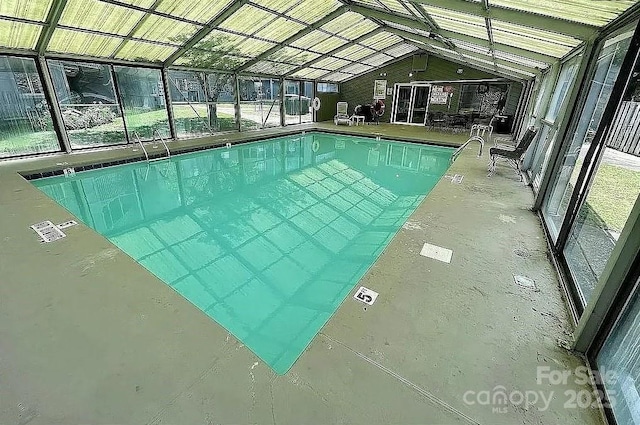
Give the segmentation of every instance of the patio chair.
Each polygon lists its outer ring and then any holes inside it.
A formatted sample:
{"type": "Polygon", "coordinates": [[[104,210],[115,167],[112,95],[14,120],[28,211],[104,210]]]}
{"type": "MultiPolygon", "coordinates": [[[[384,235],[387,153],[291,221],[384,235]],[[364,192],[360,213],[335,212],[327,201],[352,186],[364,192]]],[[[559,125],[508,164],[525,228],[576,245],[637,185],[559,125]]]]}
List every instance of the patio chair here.
{"type": "Polygon", "coordinates": [[[352,122],[348,113],[348,102],[337,102],[337,107],[336,105],[337,112],[334,118],[334,122],[336,126],[342,124],[351,125],[352,122]]]}
{"type": "Polygon", "coordinates": [[[512,146],[500,145],[496,143],[495,146],[490,149],[490,160],[488,177],[490,177],[494,174],[496,167],[496,163],[498,159],[502,159],[506,160],[508,164],[515,168],[521,181],[523,181],[523,177],[521,169],[521,165],[524,155],[531,144],[538,130],[530,126],[515,147],[512,146]]]}

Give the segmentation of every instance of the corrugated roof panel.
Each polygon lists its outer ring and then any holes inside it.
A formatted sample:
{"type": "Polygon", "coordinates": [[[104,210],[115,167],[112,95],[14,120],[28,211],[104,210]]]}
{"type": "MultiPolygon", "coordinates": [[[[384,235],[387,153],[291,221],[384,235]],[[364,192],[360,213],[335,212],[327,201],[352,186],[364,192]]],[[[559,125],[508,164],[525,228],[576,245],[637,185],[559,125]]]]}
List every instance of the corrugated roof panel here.
{"type": "Polygon", "coordinates": [[[335,49],[347,43],[346,41],[340,38],[334,37],[330,37],[311,47],[310,50],[320,53],[326,53],[335,49]]]}
{"type": "Polygon", "coordinates": [[[283,47],[268,57],[267,59],[271,61],[279,61],[283,62],[297,65],[301,65],[317,58],[321,55],[314,53],[290,47],[283,47]]]}
{"type": "Polygon", "coordinates": [[[351,62],[346,60],[332,57],[327,57],[313,64],[313,66],[317,68],[325,69],[330,71],[338,69],[351,63],[351,62]]]}
{"type": "Polygon", "coordinates": [[[0,19],[0,34],[3,34],[0,38],[0,47],[12,48],[29,49],[33,50],[36,46],[42,27],[42,26],[0,19]]]}
{"type": "Polygon", "coordinates": [[[312,68],[304,68],[293,74],[293,77],[305,79],[316,79],[323,75],[327,74],[327,70],[312,68]]]}
{"type": "Polygon", "coordinates": [[[66,53],[99,57],[106,57],[111,56],[116,49],[121,43],[123,39],[121,38],[92,34],[86,32],[69,30],[57,28],[54,33],[49,43],[47,50],[53,52],[66,53]]]}
{"type": "Polygon", "coordinates": [[[291,46],[305,49],[308,49],[317,44],[325,40],[331,36],[325,32],[317,30],[315,30],[310,33],[303,36],[297,40],[292,43],[291,42],[291,46]]]}
{"type": "Polygon", "coordinates": [[[253,57],[263,53],[273,47],[275,43],[265,41],[251,38],[247,38],[233,49],[232,50],[233,53],[253,57]]]}
{"type": "Polygon", "coordinates": [[[27,19],[44,22],[46,18],[53,1],[54,0],[2,0],[0,3],[0,15],[17,18],[27,19]]]}
{"type": "Polygon", "coordinates": [[[384,52],[389,55],[396,57],[399,57],[408,54],[417,50],[419,49],[415,46],[410,44],[402,44],[386,49],[384,52]]]}
{"type": "Polygon", "coordinates": [[[156,9],[160,12],[167,13],[179,17],[203,23],[207,23],[220,13],[225,8],[235,0],[217,0],[214,2],[187,0],[163,0],[156,9]]]}
{"type": "Polygon", "coordinates": [[[281,42],[285,40],[289,37],[303,29],[303,25],[285,18],[279,17],[271,22],[265,27],[254,34],[255,36],[276,42],[281,42]]]}
{"type": "Polygon", "coordinates": [[[366,47],[362,46],[358,44],[349,47],[338,52],[334,54],[334,56],[350,60],[355,61],[375,53],[375,51],[366,47]]]}
{"type": "Polygon", "coordinates": [[[219,25],[219,28],[225,29],[248,35],[252,35],[253,34],[275,19],[278,16],[258,8],[254,7],[249,4],[246,4],[219,25]]]}
{"type": "Polygon", "coordinates": [[[349,11],[342,14],[326,24],[321,27],[324,30],[336,34],[341,32],[348,28],[357,24],[365,20],[364,16],[354,12],[349,11]]]}
{"type": "MultiPolygon", "coordinates": [[[[508,8],[521,11],[525,13],[536,13],[561,19],[599,26],[603,26],[611,21],[637,2],[636,0],[597,1],[591,0],[491,0],[489,4],[508,8]]],[[[558,30],[562,30],[561,22],[559,22],[558,30]]]]}
{"type": "Polygon", "coordinates": [[[350,78],[354,77],[355,75],[342,72],[336,72],[324,77],[323,76],[323,81],[333,81],[340,82],[350,78]]]}
{"type": "Polygon", "coordinates": [[[68,0],[67,4],[59,20],[59,24],[77,28],[94,30],[116,35],[128,35],[138,22],[144,15],[144,13],[121,6],[118,6],[96,0],[68,0]]]}
{"type": "Polygon", "coordinates": [[[135,37],[153,41],[172,43],[181,45],[195,34],[201,27],[187,23],[170,19],[155,15],[149,15],[134,34],[135,37]]]}
{"type": "Polygon", "coordinates": [[[304,0],[286,14],[289,16],[309,24],[313,23],[317,21],[335,10],[343,4],[336,0],[304,0]]]}
{"type": "Polygon", "coordinates": [[[371,32],[380,27],[375,23],[369,20],[364,20],[347,28],[337,34],[340,36],[352,40],[371,32]]]}
{"type": "Polygon", "coordinates": [[[132,40],[128,40],[117,54],[116,58],[138,61],[156,62],[165,60],[178,49],[173,47],[132,40]]]}

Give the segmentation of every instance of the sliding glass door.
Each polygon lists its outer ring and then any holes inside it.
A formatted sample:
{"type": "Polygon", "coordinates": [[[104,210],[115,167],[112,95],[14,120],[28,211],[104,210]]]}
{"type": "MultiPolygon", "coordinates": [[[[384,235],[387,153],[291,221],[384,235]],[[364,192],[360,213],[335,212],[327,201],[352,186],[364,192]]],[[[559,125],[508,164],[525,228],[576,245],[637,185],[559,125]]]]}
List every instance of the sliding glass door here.
{"type": "Polygon", "coordinates": [[[396,84],[393,103],[394,107],[392,113],[392,123],[402,123],[418,125],[426,125],[429,102],[431,85],[427,84],[396,84]]]}

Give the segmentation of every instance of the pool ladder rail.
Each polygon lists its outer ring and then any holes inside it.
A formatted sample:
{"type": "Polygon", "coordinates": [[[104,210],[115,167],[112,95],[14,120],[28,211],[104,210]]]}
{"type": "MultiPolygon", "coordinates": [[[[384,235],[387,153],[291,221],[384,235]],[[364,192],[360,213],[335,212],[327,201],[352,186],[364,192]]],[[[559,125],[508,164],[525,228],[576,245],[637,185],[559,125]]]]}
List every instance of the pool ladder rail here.
{"type": "Polygon", "coordinates": [[[485,142],[485,138],[490,141],[492,137],[493,127],[491,124],[487,125],[475,124],[471,126],[470,135],[469,139],[458,148],[456,150],[451,157],[450,162],[453,163],[464,149],[472,142],[477,142],[480,144],[479,148],[478,157],[479,159],[482,155],[485,142]]]}
{"type": "MultiPolygon", "coordinates": [[[[133,134],[135,141],[139,144],[143,151],[145,158],[147,162],[151,162],[170,158],[171,154],[169,149],[164,138],[158,130],[154,130],[153,135],[152,142],[160,141],[163,145],[167,154],[166,158],[161,156],[157,158],[150,159],[147,151],[138,133],[134,131],[133,134]]],[[[152,147],[157,148],[157,143],[152,147]]]]}

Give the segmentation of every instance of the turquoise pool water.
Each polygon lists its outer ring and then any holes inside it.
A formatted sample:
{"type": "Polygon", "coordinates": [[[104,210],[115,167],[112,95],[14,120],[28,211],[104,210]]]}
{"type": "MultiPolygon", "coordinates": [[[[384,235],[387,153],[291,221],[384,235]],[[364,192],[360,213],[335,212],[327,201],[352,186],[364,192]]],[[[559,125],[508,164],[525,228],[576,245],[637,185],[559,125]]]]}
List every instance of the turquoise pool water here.
{"type": "MultiPolygon", "coordinates": [[[[128,164],[78,173],[72,177],[61,176],[37,180],[32,182],[86,224],[100,233],[230,332],[280,375],[288,370],[358,282],[403,224],[448,168],[453,149],[348,136],[311,133],[176,156],[168,160],[128,164]]],[[[70,239],[55,243],[72,243],[70,239]]]]}

